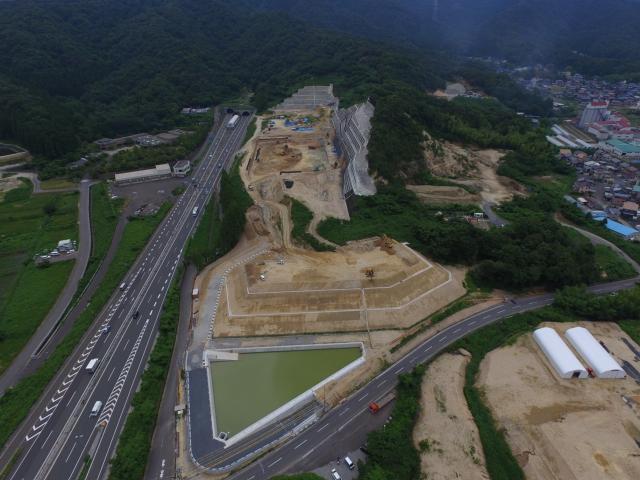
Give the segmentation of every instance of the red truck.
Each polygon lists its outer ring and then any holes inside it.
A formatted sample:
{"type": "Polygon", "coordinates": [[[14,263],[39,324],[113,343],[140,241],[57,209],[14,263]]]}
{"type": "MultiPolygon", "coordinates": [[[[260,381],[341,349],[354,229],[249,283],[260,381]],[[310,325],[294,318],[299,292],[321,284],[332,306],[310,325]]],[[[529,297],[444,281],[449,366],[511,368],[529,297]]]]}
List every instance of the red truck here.
{"type": "Polygon", "coordinates": [[[371,402],[368,407],[371,413],[374,414],[391,402],[395,398],[395,394],[392,392],[383,397],[377,401],[371,402]]]}

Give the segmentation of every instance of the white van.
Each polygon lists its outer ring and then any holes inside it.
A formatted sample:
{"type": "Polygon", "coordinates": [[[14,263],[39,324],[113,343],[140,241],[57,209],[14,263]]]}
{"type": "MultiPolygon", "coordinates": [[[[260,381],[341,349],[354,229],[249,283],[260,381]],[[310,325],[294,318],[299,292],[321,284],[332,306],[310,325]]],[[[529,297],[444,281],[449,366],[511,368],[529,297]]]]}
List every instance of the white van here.
{"type": "Polygon", "coordinates": [[[99,358],[92,358],[88,363],[86,367],[86,371],[88,371],[90,373],[94,373],[96,370],[98,366],[99,362],[99,358]]]}
{"type": "Polygon", "coordinates": [[[96,401],[91,411],[90,416],[91,417],[95,417],[100,413],[102,406],[102,402],[100,401],[96,401]]]}
{"type": "Polygon", "coordinates": [[[198,206],[195,206],[192,211],[192,216],[197,216],[198,212],[198,206]]]}
{"type": "Polygon", "coordinates": [[[350,470],[353,470],[355,468],[355,464],[352,461],[347,455],[344,459],[347,466],[350,470]]]}

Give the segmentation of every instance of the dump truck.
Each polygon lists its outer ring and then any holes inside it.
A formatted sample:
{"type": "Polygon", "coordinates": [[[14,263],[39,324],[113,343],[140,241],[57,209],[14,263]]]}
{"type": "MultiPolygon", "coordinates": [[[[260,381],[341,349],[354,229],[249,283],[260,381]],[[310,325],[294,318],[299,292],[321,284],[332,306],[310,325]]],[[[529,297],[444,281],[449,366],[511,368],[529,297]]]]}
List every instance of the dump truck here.
{"type": "Polygon", "coordinates": [[[387,405],[395,398],[395,394],[392,392],[386,395],[380,399],[376,401],[370,403],[368,408],[372,414],[374,414],[387,405]]]}

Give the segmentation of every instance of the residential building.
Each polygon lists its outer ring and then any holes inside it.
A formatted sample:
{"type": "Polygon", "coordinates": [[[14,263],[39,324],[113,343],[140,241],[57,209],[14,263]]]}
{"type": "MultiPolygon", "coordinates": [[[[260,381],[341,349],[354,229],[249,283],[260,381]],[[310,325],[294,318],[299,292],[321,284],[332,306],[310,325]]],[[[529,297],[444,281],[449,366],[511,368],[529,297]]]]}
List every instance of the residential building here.
{"type": "Polygon", "coordinates": [[[191,165],[189,160],[179,160],[174,164],[173,169],[173,175],[178,176],[182,177],[188,175],[191,169],[191,165]]]}

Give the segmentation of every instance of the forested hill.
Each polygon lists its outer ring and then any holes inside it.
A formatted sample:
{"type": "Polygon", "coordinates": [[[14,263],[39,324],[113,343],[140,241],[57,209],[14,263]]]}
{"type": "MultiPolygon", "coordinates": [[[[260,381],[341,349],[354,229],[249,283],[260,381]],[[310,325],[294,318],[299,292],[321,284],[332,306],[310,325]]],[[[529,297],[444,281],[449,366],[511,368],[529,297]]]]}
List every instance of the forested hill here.
{"type": "Polygon", "coordinates": [[[414,55],[368,41],[321,30],[279,14],[248,11],[225,1],[172,0],[25,0],[20,2],[0,2],[0,138],[14,140],[25,145],[35,153],[55,157],[75,150],[81,143],[101,137],[155,129],[173,125],[180,108],[186,105],[211,105],[252,91],[252,102],[260,109],[291,93],[293,88],[312,82],[333,82],[338,94],[347,102],[384,91],[392,91],[399,82],[423,90],[443,85],[440,74],[446,63],[435,55],[414,55]]]}
{"type": "Polygon", "coordinates": [[[451,1],[429,0],[233,0],[264,10],[279,10],[322,26],[425,48],[444,48],[463,55],[506,57],[519,63],[531,62],[554,63],[561,67],[569,66],[588,75],[622,75],[640,79],[640,36],[637,32],[640,21],[640,3],[636,0],[462,0],[451,1]]]}

